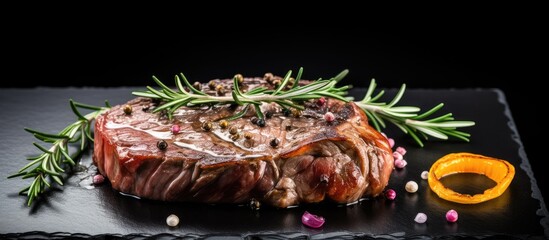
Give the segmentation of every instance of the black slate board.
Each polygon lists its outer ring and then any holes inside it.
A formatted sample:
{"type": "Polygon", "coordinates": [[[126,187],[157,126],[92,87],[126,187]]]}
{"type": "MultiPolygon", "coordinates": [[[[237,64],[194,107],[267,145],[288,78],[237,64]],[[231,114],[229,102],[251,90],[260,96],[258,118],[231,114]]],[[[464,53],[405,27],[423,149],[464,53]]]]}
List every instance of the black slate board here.
{"type": "MultiPolygon", "coordinates": [[[[24,197],[17,195],[18,191],[29,184],[29,180],[5,179],[26,163],[24,158],[38,152],[31,144],[35,139],[22,128],[29,127],[46,131],[57,132],[74,119],[68,105],[68,98],[91,104],[100,104],[107,98],[114,104],[120,104],[132,98],[130,93],[135,88],[65,88],[61,89],[38,88],[34,89],[0,89],[0,108],[2,112],[0,119],[0,167],[0,238],[50,237],[107,238],[111,237],[144,238],[170,238],[176,236],[190,238],[214,238],[220,236],[238,239],[243,238],[350,238],[354,237],[373,238],[426,238],[447,236],[462,237],[467,236],[486,237],[491,236],[521,238],[544,238],[549,237],[548,214],[516,130],[503,93],[493,89],[467,90],[408,90],[402,102],[419,106],[426,109],[440,102],[445,102],[444,112],[453,112],[458,119],[474,120],[478,125],[467,129],[472,135],[471,143],[430,141],[424,148],[419,148],[406,136],[391,126],[386,132],[396,140],[397,145],[407,147],[408,166],[402,170],[395,170],[392,174],[389,186],[397,191],[397,199],[391,202],[381,198],[369,199],[352,206],[337,206],[329,204],[307,205],[289,209],[263,208],[257,212],[243,206],[215,206],[202,204],[170,203],[136,199],[118,194],[107,184],[91,189],[84,188],[86,177],[94,171],[90,153],[83,156],[82,165],[89,168],[90,173],[82,172],[73,175],[65,186],[48,194],[48,198],[29,208],[24,197]],[[430,190],[426,181],[420,178],[420,173],[430,167],[432,163],[444,155],[453,152],[471,152],[508,160],[516,167],[516,175],[508,190],[500,197],[490,201],[474,205],[463,205],[446,201],[439,198],[430,190]],[[325,217],[328,222],[320,229],[306,228],[300,221],[302,213],[306,210],[325,217]],[[182,219],[178,228],[169,228],[165,222],[166,217],[174,212],[182,219]],[[444,215],[448,209],[456,209],[460,214],[458,223],[446,223],[444,215]],[[419,183],[419,191],[414,194],[404,192],[404,183],[410,179],[419,183]],[[413,220],[418,211],[426,213],[429,218],[426,224],[417,224],[413,220]]],[[[448,181],[460,185],[483,185],[483,179],[459,177],[448,181]]],[[[351,94],[358,97],[364,95],[365,89],[355,89],[351,94]]]]}

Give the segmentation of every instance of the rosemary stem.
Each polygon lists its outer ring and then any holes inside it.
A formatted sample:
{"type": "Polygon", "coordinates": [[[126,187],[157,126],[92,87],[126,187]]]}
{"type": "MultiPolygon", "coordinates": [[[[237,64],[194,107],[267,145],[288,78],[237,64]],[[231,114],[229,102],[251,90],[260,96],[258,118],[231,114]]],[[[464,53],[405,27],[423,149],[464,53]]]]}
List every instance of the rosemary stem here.
{"type": "MultiPolygon", "coordinates": [[[[267,94],[261,93],[263,94],[244,95],[239,98],[242,102],[273,102],[281,100],[285,100],[294,95],[298,95],[299,94],[285,95],[277,95],[267,94]]],[[[210,100],[214,101],[218,103],[231,103],[236,102],[232,96],[223,96],[205,95],[201,95],[190,93],[184,95],[186,97],[194,99],[206,100],[210,100]]]]}
{"type": "MultiPolygon", "coordinates": [[[[406,123],[405,119],[399,117],[389,113],[386,107],[380,106],[373,104],[366,103],[361,101],[359,101],[355,102],[355,104],[365,111],[367,111],[378,114],[383,116],[383,118],[390,119],[396,121],[400,123],[406,123]]],[[[415,113],[409,113],[413,115],[410,116],[417,116],[417,114],[415,113]]]]}

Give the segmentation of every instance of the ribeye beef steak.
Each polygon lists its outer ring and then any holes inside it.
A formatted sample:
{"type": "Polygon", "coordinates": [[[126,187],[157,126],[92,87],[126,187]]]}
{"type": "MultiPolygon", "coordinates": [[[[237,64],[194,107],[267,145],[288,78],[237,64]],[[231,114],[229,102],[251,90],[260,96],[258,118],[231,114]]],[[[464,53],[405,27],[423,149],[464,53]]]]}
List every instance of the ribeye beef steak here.
{"type": "MultiPolygon", "coordinates": [[[[264,126],[257,120],[253,107],[241,118],[227,122],[227,127],[221,120],[241,111],[243,107],[232,105],[193,108],[183,107],[175,112],[171,121],[163,112],[151,113],[160,104],[150,99],[138,97],[123,105],[116,106],[96,119],[94,151],[93,159],[100,172],[109,179],[113,188],[121,192],[149,199],[169,201],[186,201],[210,203],[245,203],[253,199],[272,206],[284,208],[302,203],[312,203],[326,200],[338,203],[352,203],[363,197],[378,196],[386,186],[393,167],[392,151],[386,138],[370,126],[363,111],[354,104],[332,99],[305,102],[306,109],[302,111],[284,111],[276,104],[264,104],[260,107],[266,116],[264,126]],[[179,132],[171,132],[172,125],[180,126],[179,132]],[[132,111],[129,115],[123,109],[131,106],[132,111]],[[159,146],[159,141],[165,141],[168,147],[159,146]],[[333,113],[333,122],[331,116],[325,117],[327,112],[333,113]]],[[[261,78],[245,78],[241,88],[245,91],[260,85],[272,88],[272,81],[267,82],[261,78]]],[[[230,91],[232,80],[215,80],[212,82],[230,91]]],[[[204,83],[202,89],[209,94],[217,94],[204,83]]]]}

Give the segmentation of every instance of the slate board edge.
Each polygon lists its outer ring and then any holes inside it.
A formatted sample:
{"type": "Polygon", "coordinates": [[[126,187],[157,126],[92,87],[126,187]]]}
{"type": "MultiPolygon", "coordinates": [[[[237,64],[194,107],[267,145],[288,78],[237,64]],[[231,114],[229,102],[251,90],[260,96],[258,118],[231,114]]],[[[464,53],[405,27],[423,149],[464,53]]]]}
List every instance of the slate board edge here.
{"type": "MultiPolygon", "coordinates": [[[[244,239],[388,239],[392,240],[403,239],[433,239],[434,237],[430,235],[407,235],[403,232],[399,232],[391,234],[370,234],[351,232],[345,231],[311,235],[300,232],[263,232],[244,234],[240,235],[236,234],[229,234],[225,235],[221,234],[174,234],[168,233],[154,234],[130,234],[126,235],[118,234],[107,234],[91,235],[87,234],[59,232],[49,233],[38,231],[33,232],[2,234],[0,236],[3,239],[130,239],[134,240],[157,239],[244,239]]],[[[515,236],[503,234],[496,234],[494,235],[487,235],[475,236],[474,239],[538,239],[538,237],[526,236],[515,236]]],[[[455,234],[443,237],[449,239],[471,239],[472,235],[455,234]]]]}

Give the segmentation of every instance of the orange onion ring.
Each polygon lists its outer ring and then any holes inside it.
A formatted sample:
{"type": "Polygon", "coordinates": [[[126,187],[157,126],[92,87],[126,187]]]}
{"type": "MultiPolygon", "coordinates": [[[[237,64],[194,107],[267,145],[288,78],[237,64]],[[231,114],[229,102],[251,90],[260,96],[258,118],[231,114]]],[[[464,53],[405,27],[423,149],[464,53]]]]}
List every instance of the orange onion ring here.
{"type": "Polygon", "coordinates": [[[507,161],[481,155],[469,153],[453,153],[445,156],[436,161],[431,167],[429,172],[428,181],[431,190],[436,193],[439,197],[449,201],[465,204],[474,204],[484,202],[498,197],[503,194],[511,182],[515,174],[515,168],[507,161]],[[444,176],[459,173],[473,173],[482,174],[493,180],[498,184],[494,187],[486,190],[481,194],[470,195],[456,192],[444,186],[440,180],[444,176]]]}

